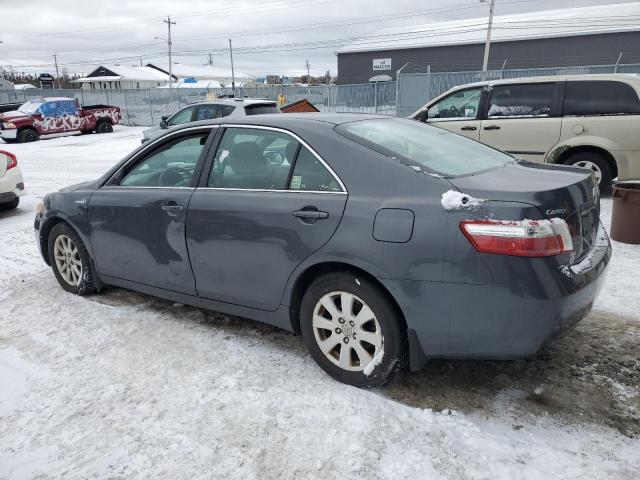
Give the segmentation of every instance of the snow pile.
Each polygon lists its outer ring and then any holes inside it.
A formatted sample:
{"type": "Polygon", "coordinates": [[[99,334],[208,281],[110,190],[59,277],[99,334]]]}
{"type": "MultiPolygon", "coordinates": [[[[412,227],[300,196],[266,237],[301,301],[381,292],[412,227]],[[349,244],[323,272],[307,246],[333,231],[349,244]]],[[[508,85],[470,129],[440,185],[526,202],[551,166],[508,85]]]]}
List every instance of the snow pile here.
{"type": "Polygon", "coordinates": [[[384,355],[384,347],[382,346],[379,351],[375,354],[371,362],[364,368],[363,373],[368,377],[369,377],[375,368],[377,366],[382,362],[384,355]]]}
{"type": "Polygon", "coordinates": [[[454,190],[450,190],[442,194],[441,203],[445,210],[451,210],[472,209],[480,207],[485,200],[475,198],[467,194],[454,190]]]}

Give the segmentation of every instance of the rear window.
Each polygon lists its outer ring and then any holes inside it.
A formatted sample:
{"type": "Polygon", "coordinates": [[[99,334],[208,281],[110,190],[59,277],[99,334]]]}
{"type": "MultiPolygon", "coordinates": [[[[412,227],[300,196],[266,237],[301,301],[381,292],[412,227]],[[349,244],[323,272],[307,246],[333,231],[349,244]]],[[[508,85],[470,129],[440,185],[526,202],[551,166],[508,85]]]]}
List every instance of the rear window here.
{"type": "Polygon", "coordinates": [[[404,164],[421,167],[430,172],[449,177],[454,176],[467,175],[493,168],[501,167],[514,160],[510,156],[474,141],[433,126],[410,120],[391,118],[359,121],[342,124],[335,128],[336,132],[379,153],[401,160],[404,164]]]}
{"type": "Polygon", "coordinates": [[[636,92],[630,85],[621,82],[611,81],[567,81],[564,105],[564,114],[581,116],[590,115],[640,114],[640,101],[636,92]]]}
{"type": "Polygon", "coordinates": [[[267,104],[253,104],[245,106],[245,111],[246,115],[270,114],[274,113],[278,113],[280,112],[278,108],[276,103],[269,103],[267,104]]]}

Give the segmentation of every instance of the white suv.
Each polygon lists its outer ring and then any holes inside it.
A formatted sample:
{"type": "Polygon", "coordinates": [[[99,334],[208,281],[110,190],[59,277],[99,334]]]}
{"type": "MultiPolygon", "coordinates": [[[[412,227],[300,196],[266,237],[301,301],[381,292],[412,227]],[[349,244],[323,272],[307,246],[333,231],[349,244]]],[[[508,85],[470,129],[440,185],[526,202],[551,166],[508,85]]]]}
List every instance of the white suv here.
{"type": "Polygon", "coordinates": [[[410,117],[458,133],[530,161],[575,165],[592,169],[601,184],[606,185],[616,176],[620,180],[640,179],[640,75],[610,74],[522,78],[481,82],[455,87],[429,102],[410,117]]]}
{"type": "Polygon", "coordinates": [[[12,153],[0,150],[0,210],[5,209],[12,209],[17,207],[19,203],[19,197],[24,194],[24,187],[22,175],[17,165],[17,159],[12,153]]]}
{"type": "Polygon", "coordinates": [[[157,136],[169,127],[194,121],[205,120],[230,116],[234,117],[270,113],[281,113],[277,102],[263,99],[239,98],[231,98],[227,99],[221,99],[201,101],[186,106],[172,115],[168,117],[163,116],[159,125],[143,131],[143,136],[142,143],[157,136]]]}

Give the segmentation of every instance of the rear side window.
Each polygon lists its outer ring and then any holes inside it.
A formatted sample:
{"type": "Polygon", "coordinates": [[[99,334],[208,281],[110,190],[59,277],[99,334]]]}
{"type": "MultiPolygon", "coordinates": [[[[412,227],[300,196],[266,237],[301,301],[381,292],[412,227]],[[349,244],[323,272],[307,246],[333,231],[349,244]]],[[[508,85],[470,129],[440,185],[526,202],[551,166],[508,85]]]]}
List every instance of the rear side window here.
{"type": "Polygon", "coordinates": [[[491,118],[532,117],[548,116],[551,113],[553,102],[555,87],[555,83],[535,83],[533,84],[509,85],[499,85],[492,88],[487,117],[491,118]]]}
{"type": "Polygon", "coordinates": [[[501,167],[513,161],[512,157],[472,140],[430,125],[409,120],[392,118],[388,119],[365,120],[346,123],[338,126],[334,131],[377,152],[399,160],[405,165],[416,166],[447,177],[471,174],[493,168],[501,167]]]}
{"type": "Polygon", "coordinates": [[[611,81],[567,81],[564,104],[564,115],[574,115],[578,116],[595,115],[636,114],[640,114],[640,101],[636,92],[630,85],[621,82],[611,81]]]}
{"type": "Polygon", "coordinates": [[[322,191],[335,192],[339,192],[343,190],[335,178],[315,156],[306,148],[302,146],[296,160],[291,178],[290,185],[290,190],[298,190],[322,192],[322,191]]]}
{"type": "Polygon", "coordinates": [[[195,121],[211,119],[219,117],[220,115],[219,107],[216,105],[202,105],[197,108],[195,117],[195,121]]]}
{"type": "Polygon", "coordinates": [[[264,114],[279,113],[279,108],[278,110],[277,104],[274,103],[270,104],[255,104],[244,106],[246,115],[253,115],[264,114]]]}

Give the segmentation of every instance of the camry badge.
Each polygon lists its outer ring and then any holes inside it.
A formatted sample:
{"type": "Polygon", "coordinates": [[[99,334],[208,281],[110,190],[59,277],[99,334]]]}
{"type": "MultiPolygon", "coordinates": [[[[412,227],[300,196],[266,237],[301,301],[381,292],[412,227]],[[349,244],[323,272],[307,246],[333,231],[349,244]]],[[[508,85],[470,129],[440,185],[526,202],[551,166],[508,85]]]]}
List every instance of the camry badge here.
{"type": "Polygon", "coordinates": [[[563,215],[566,213],[566,209],[560,208],[558,209],[552,209],[546,210],[546,215],[556,215],[560,214],[563,215]]]}

